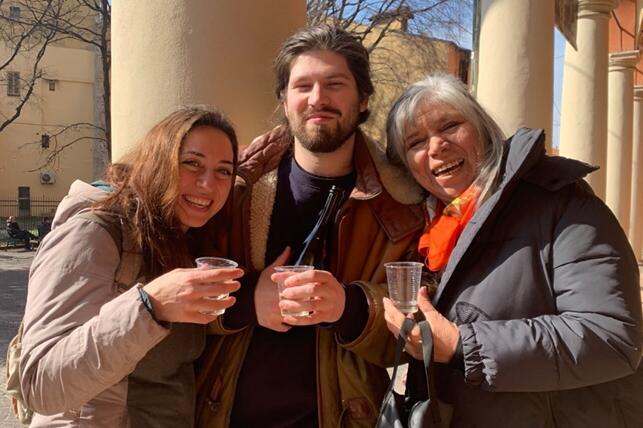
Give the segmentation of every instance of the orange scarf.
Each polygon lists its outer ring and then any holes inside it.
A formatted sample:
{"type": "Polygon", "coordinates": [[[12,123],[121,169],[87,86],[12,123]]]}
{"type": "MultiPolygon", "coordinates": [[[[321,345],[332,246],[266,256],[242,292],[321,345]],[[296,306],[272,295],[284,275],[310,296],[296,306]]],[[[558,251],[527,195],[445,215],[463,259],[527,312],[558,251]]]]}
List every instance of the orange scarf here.
{"type": "Polygon", "coordinates": [[[459,196],[452,200],[450,204],[445,207],[441,201],[436,208],[436,215],[429,222],[419,241],[418,248],[419,253],[425,258],[425,263],[429,270],[436,272],[441,270],[445,267],[462,231],[475,212],[480,189],[476,186],[472,185],[459,196]]]}

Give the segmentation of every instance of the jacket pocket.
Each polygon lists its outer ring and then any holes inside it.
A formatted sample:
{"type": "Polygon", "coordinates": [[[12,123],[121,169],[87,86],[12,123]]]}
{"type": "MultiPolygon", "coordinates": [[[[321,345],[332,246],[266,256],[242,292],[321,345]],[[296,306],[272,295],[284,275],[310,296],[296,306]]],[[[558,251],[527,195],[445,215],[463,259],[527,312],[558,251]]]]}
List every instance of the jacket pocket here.
{"type": "Polygon", "coordinates": [[[199,398],[197,396],[196,427],[217,427],[216,422],[222,407],[221,402],[223,379],[222,370],[218,369],[212,374],[212,383],[208,388],[206,393],[199,398]]]}

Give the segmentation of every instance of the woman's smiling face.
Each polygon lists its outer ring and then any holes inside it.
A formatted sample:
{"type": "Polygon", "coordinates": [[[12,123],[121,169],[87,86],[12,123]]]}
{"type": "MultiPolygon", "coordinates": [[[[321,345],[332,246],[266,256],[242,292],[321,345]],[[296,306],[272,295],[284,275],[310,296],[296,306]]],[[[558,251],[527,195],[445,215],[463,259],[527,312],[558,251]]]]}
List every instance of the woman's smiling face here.
{"type": "Polygon", "coordinates": [[[191,227],[201,227],[221,209],[225,202],[232,187],[233,167],[233,151],[231,141],[223,131],[209,126],[201,126],[191,130],[186,136],[181,148],[180,157],[179,182],[179,194],[175,209],[176,215],[184,231],[191,227]]]}
{"type": "Polygon", "coordinates": [[[464,192],[478,176],[481,158],[480,154],[481,150],[478,133],[474,125],[453,107],[448,104],[440,102],[423,102],[418,109],[413,122],[407,127],[404,140],[404,149],[407,165],[412,174],[421,186],[446,204],[464,192]]]}

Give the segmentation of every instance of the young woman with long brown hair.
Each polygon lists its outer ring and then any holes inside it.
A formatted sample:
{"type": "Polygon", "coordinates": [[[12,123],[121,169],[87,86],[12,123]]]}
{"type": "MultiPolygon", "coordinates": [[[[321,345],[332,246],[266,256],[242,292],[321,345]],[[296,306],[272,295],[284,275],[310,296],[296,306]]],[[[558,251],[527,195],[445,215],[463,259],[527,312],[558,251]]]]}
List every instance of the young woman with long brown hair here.
{"type": "Polygon", "coordinates": [[[206,297],[224,295],[239,288],[240,269],[201,270],[193,267],[202,239],[198,229],[211,222],[228,197],[235,174],[237,151],[236,135],[231,125],[220,113],[199,107],[190,107],[176,111],[154,126],[135,150],[105,178],[113,190],[107,193],[82,182],[75,182],[57,210],[51,233],[44,239],[32,265],[24,323],[23,346],[20,368],[22,393],[26,404],[35,411],[31,427],[60,426],[124,427],[192,427],[194,402],[194,376],[192,364],[202,351],[206,324],[217,317],[210,313],[232,306],[234,297],[212,300],[206,297]],[[123,283],[123,270],[139,272],[133,275],[123,283]],[[92,209],[87,210],[88,200],[94,201],[92,209]]]}

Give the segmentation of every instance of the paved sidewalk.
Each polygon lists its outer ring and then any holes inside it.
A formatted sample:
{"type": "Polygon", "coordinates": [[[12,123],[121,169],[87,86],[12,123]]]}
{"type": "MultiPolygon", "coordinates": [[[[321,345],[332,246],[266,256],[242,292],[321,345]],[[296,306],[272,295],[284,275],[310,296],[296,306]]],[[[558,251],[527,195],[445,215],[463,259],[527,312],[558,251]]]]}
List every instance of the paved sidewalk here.
{"type": "Polygon", "coordinates": [[[15,334],[23,314],[26,297],[26,289],[28,277],[28,271],[35,252],[28,252],[21,249],[0,251],[0,428],[14,428],[25,427],[16,421],[9,407],[9,401],[5,394],[5,359],[8,343],[15,334]]]}

